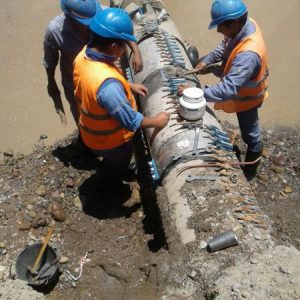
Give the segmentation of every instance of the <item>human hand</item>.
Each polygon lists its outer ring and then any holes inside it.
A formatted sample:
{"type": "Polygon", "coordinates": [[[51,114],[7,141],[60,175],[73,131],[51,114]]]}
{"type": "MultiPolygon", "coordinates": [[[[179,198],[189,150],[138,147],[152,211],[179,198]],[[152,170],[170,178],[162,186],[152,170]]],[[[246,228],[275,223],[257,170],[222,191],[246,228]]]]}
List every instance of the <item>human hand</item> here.
{"type": "Polygon", "coordinates": [[[200,72],[207,67],[207,64],[202,61],[201,61],[196,65],[195,69],[198,69],[198,73],[202,73],[200,72]]]}
{"type": "Polygon", "coordinates": [[[131,83],[130,86],[132,91],[142,96],[144,96],[148,95],[148,91],[146,87],[144,85],[135,83],[131,83]]]}
{"type": "Polygon", "coordinates": [[[162,129],[163,128],[168,124],[170,118],[170,114],[166,112],[162,112],[158,113],[155,117],[156,121],[155,119],[156,126],[154,127],[162,129]]]}
{"type": "Polygon", "coordinates": [[[49,80],[48,83],[47,87],[48,93],[48,94],[53,100],[57,98],[58,95],[60,95],[60,91],[55,80],[49,80]]]}
{"type": "Polygon", "coordinates": [[[178,88],[177,92],[179,96],[182,96],[184,90],[190,86],[187,84],[180,84],[179,86],[178,84],[178,88]]]}
{"type": "Polygon", "coordinates": [[[140,54],[141,53],[136,53],[133,55],[132,64],[135,74],[141,72],[143,68],[143,63],[142,58],[140,54]]]}

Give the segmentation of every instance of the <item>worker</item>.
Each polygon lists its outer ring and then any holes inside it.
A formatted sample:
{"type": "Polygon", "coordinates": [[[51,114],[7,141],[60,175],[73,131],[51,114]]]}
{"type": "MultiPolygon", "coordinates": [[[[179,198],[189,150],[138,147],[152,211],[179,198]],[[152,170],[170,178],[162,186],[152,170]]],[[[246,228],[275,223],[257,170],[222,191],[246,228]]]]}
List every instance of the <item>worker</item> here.
{"type": "MultiPolygon", "coordinates": [[[[48,81],[48,93],[54,102],[60,100],[60,92],[55,77],[55,70],[60,58],[60,64],[62,84],[64,89],[65,96],[70,106],[70,109],[76,124],[78,120],[78,111],[76,102],[74,98],[73,71],[73,63],[75,58],[87,43],[89,39],[89,31],[88,26],[97,12],[102,10],[98,0],[59,0],[63,14],[55,17],[49,24],[46,31],[44,42],[44,58],[43,63],[46,70],[48,81]]],[[[128,43],[133,52],[133,67],[137,73],[142,70],[143,65],[139,49],[134,41],[128,43]]]]}
{"type": "Polygon", "coordinates": [[[84,142],[95,154],[104,158],[96,171],[96,178],[100,184],[106,186],[118,179],[126,172],[132,156],[132,139],[135,132],[140,127],[145,128],[152,127],[158,130],[166,126],[169,120],[169,113],[161,112],[153,117],[145,117],[137,111],[133,92],[145,96],[148,92],[145,86],[141,84],[130,84],[123,76],[120,71],[113,63],[124,54],[127,41],[136,42],[133,32],[133,24],[127,12],[118,8],[109,8],[97,14],[90,24],[92,35],[90,42],[76,57],[74,65],[74,77],[75,95],[80,107],[79,126],[81,135],[84,142]]]}
{"type": "Polygon", "coordinates": [[[214,85],[204,88],[204,95],[208,102],[215,102],[214,106],[216,110],[221,110],[228,113],[236,113],[243,140],[248,146],[245,159],[246,162],[258,161],[251,165],[245,165],[243,169],[248,180],[254,179],[259,163],[259,159],[262,154],[262,146],[258,114],[258,109],[262,104],[268,95],[267,89],[268,85],[266,80],[268,75],[267,58],[266,48],[260,27],[254,20],[248,17],[248,9],[242,0],[216,0],[212,2],[211,13],[211,22],[208,29],[217,28],[218,32],[224,35],[224,39],[218,47],[206,56],[202,58],[196,67],[200,73],[205,71],[210,65],[221,62],[221,81],[214,85]]]}

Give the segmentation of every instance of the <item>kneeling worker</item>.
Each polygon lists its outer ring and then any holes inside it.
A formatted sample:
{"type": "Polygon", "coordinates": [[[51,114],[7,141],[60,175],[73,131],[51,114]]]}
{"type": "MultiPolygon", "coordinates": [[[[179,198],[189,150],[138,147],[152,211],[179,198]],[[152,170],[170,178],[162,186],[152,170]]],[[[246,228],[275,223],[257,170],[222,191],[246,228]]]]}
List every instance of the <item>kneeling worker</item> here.
{"type": "Polygon", "coordinates": [[[169,113],[161,112],[154,117],[145,117],[137,111],[136,104],[132,91],[144,96],[148,92],[145,86],[138,84],[129,84],[122,75],[119,69],[114,66],[114,61],[123,55],[126,45],[126,41],[136,41],[133,32],[133,25],[129,16],[125,11],[118,8],[109,8],[98,13],[90,25],[92,36],[90,43],[76,56],[74,67],[74,76],[75,94],[79,107],[79,129],[85,145],[98,155],[104,158],[101,163],[101,167],[97,171],[97,178],[105,184],[116,179],[126,171],[132,156],[132,139],[136,130],[141,127],[163,128],[169,123],[169,113]]]}

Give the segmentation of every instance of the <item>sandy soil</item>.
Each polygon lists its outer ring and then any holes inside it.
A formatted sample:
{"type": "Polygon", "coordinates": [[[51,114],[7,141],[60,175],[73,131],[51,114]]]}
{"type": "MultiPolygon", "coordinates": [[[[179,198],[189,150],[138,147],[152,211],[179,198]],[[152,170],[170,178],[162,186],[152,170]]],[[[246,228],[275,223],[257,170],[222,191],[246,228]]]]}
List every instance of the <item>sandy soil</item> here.
{"type": "MultiPolygon", "coordinates": [[[[0,152],[10,148],[17,152],[28,153],[32,151],[32,145],[37,142],[42,134],[49,136],[46,143],[50,144],[72,132],[76,128],[65,103],[68,114],[68,126],[64,128],[54,110],[46,91],[46,78],[42,63],[42,45],[45,27],[49,21],[60,12],[57,1],[14,0],[2,2],[0,13],[0,25],[2,29],[0,34],[1,50],[0,77],[1,98],[0,125],[1,131],[0,152]]],[[[296,0],[289,0],[288,4],[284,5],[284,15],[282,2],[278,0],[269,0],[263,1],[246,1],[249,7],[250,13],[261,25],[264,32],[269,51],[271,75],[270,80],[270,98],[261,111],[262,123],[273,127],[278,124],[289,125],[297,124],[299,120],[298,108],[300,104],[297,96],[300,92],[300,87],[297,83],[297,74],[300,63],[300,45],[294,35],[300,28],[300,23],[297,17],[300,12],[300,3],[296,0]]],[[[201,1],[201,6],[197,0],[186,0],[182,6],[182,1],[166,0],[167,6],[182,34],[188,42],[195,44],[199,48],[200,55],[204,55],[220,41],[221,36],[214,31],[208,31],[210,1],[201,1]]],[[[203,84],[214,83],[216,79],[206,76],[201,79],[203,84]]],[[[101,3],[107,4],[108,0],[101,3]]]]}

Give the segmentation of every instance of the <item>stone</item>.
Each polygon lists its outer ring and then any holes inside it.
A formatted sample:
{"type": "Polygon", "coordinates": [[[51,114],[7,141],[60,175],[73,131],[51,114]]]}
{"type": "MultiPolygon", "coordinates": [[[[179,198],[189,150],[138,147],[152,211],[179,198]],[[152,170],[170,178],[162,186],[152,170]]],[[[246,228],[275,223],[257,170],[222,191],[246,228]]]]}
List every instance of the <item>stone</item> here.
{"type": "Polygon", "coordinates": [[[44,196],[46,196],[47,192],[47,190],[45,186],[44,185],[40,185],[42,186],[38,187],[37,191],[36,189],[36,194],[43,197],[44,196]]]}
{"type": "Polygon", "coordinates": [[[237,283],[234,283],[231,287],[232,292],[237,293],[241,292],[240,291],[240,284],[236,282],[237,283]]]}
{"type": "Polygon", "coordinates": [[[27,221],[25,221],[18,225],[19,230],[23,231],[30,230],[32,226],[32,223],[27,221]]]}
{"type": "Polygon", "coordinates": [[[270,148],[264,147],[262,152],[262,156],[265,157],[267,157],[271,155],[272,153],[273,152],[269,149],[270,148]]]}
{"type": "Polygon", "coordinates": [[[33,219],[35,219],[37,215],[35,211],[29,211],[29,216],[33,219]]]}
{"type": "Polygon", "coordinates": [[[69,262],[69,258],[65,256],[64,256],[60,258],[59,263],[61,264],[65,264],[69,262]]]}
{"type": "Polygon", "coordinates": [[[49,170],[51,171],[55,171],[56,167],[55,169],[55,166],[51,165],[50,167],[49,165],[49,170]]]}
{"type": "Polygon", "coordinates": [[[37,216],[33,221],[32,223],[32,227],[36,229],[40,227],[44,227],[48,225],[48,221],[45,217],[41,216],[37,216]]]}
{"type": "Polygon", "coordinates": [[[45,140],[49,137],[47,135],[43,134],[40,135],[40,140],[45,140]]]}
{"type": "Polygon", "coordinates": [[[250,261],[250,263],[256,265],[254,264],[258,264],[258,260],[255,258],[251,258],[250,261]]]}
{"type": "Polygon", "coordinates": [[[63,206],[60,204],[56,202],[52,204],[51,204],[50,208],[50,212],[54,219],[59,222],[64,222],[66,218],[65,212],[63,206]]]}
{"type": "Polygon", "coordinates": [[[277,166],[285,166],[286,162],[284,157],[282,156],[284,155],[278,155],[274,156],[271,158],[274,165],[277,166]]]}
{"type": "Polygon", "coordinates": [[[264,174],[258,174],[257,178],[258,176],[258,180],[259,179],[264,182],[268,182],[269,180],[269,179],[268,175],[264,174]]]}
{"type": "Polygon", "coordinates": [[[12,149],[6,149],[3,153],[4,156],[7,157],[13,157],[14,155],[14,153],[12,149]]]}
{"type": "Polygon", "coordinates": [[[283,191],[285,192],[283,193],[289,194],[293,192],[293,190],[291,186],[286,186],[288,187],[285,187],[283,191]]]}
{"type": "Polygon", "coordinates": [[[274,166],[275,165],[271,166],[271,169],[274,173],[279,174],[283,174],[284,173],[284,169],[282,167],[274,166]]]}
{"type": "Polygon", "coordinates": [[[2,249],[6,248],[6,244],[4,242],[0,242],[0,249],[2,249]]]}
{"type": "Polygon", "coordinates": [[[73,178],[69,177],[67,177],[66,180],[66,186],[70,188],[74,187],[74,182],[73,178]]]}
{"type": "Polygon", "coordinates": [[[200,249],[204,250],[205,249],[207,248],[207,242],[203,241],[201,241],[200,244],[200,249]]]}
{"type": "Polygon", "coordinates": [[[262,240],[262,237],[260,231],[256,228],[254,228],[253,233],[254,238],[257,240],[262,240]]]}
{"type": "Polygon", "coordinates": [[[290,272],[287,267],[288,266],[279,266],[279,271],[284,274],[290,274],[290,272]]]}
{"type": "Polygon", "coordinates": [[[197,273],[197,272],[193,270],[190,275],[190,278],[194,279],[195,277],[196,279],[197,273]]]}
{"type": "Polygon", "coordinates": [[[58,190],[57,190],[53,192],[51,196],[53,197],[51,198],[60,198],[60,194],[58,190]]]}
{"type": "Polygon", "coordinates": [[[80,197],[76,197],[75,199],[74,197],[74,205],[78,210],[82,211],[82,203],[80,199],[80,197]]]}

